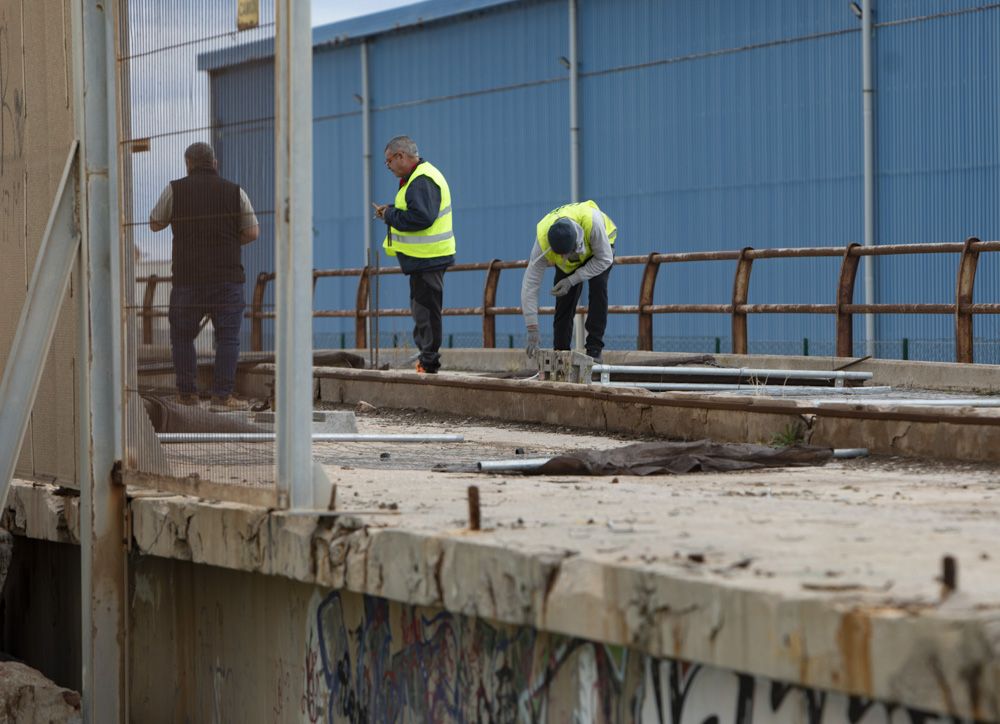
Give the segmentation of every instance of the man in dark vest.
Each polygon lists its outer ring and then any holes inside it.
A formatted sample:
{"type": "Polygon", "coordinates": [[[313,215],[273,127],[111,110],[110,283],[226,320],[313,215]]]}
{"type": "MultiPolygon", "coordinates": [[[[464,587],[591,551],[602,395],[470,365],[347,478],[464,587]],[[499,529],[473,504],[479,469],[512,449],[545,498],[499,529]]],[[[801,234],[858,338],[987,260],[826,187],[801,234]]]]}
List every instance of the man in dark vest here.
{"type": "Polygon", "coordinates": [[[443,280],[445,269],[455,262],[456,246],[452,223],[452,206],[450,188],[443,174],[433,165],[421,158],[416,143],[408,136],[397,136],[390,140],[384,150],[386,167],[400,180],[393,204],[373,204],[376,218],[384,220],[388,228],[383,247],[388,255],[396,257],[404,274],[409,278],[411,311],[414,322],[413,340],[419,352],[416,368],[417,373],[436,374],[440,367],[440,348],[442,341],[443,280]]]}
{"type": "Polygon", "coordinates": [[[240,343],[240,332],[245,304],[244,297],[245,276],[241,260],[241,247],[259,237],[258,220],[246,194],[239,186],[218,176],[215,152],[207,143],[198,142],[188,146],[184,155],[188,176],[169,182],[150,215],[149,226],[155,232],[170,226],[173,234],[172,255],[172,284],[168,314],[172,354],[179,402],[197,406],[199,399],[196,383],[197,358],[194,342],[200,331],[203,317],[208,316],[214,328],[215,340],[214,382],[211,391],[213,409],[230,410],[246,409],[246,404],[233,396],[240,343]]]}

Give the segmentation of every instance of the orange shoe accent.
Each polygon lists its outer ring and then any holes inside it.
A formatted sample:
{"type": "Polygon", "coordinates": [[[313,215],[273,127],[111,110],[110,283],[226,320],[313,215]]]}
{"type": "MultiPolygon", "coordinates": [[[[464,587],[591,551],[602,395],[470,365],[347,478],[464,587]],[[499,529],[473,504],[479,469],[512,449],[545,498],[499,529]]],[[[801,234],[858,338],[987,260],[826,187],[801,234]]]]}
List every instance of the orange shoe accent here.
{"type": "Polygon", "coordinates": [[[418,361],[414,370],[419,374],[437,374],[437,370],[428,370],[418,361]]]}

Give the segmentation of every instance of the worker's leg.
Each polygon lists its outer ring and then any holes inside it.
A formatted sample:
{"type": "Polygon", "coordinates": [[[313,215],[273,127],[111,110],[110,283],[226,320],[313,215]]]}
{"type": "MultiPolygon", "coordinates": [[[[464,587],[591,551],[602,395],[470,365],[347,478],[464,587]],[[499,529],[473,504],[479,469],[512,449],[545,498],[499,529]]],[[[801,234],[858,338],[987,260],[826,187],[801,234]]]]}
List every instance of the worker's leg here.
{"type": "Polygon", "coordinates": [[[192,395],[197,393],[196,378],[196,370],[197,362],[194,341],[198,333],[203,311],[197,288],[188,286],[175,286],[171,288],[168,318],[170,330],[171,352],[175,372],[176,386],[179,393],[183,395],[192,395]]]}
{"type": "Polygon", "coordinates": [[[211,307],[209,313],[211,317],[215,335],[215,358],[212,393],[213,397],[225,398],[233,393],[240,346],[240,333],[245,305],[243,282],[216,283],[211,286],[211,307]]]}
{"type": "Polygon", "coordinates": [[[589,280],[588,295],[588,311],[585,328],[587,333],[585,347],[587,355],[595,359],[600,359],[604,345],[604,335],[606,327],[608,310],[608,282],[611,266],[605,271],[589,280]]]}
{"type": "MultiPolygon", "coordinates": [[[[553,324],[553,348],[557,350],[570,350],[572,344],[573,322],[583,285],[578,284],[573,286],[567,294],[555,298],[555,314],[553,324]]],[[[557,267],[555,271],[554,283],[557,283],[568,275],[557,267]]]]}
{"type": "Polygon", "coordinates": [[[443,280],[445,270],[437,270],[409,274],[411,310],[414,322],[413,340],[420,352],[419,361],[422,368],[428,372],[437,372],[440,367],[440,358],[439,351],[442,341],[443,280]]]}

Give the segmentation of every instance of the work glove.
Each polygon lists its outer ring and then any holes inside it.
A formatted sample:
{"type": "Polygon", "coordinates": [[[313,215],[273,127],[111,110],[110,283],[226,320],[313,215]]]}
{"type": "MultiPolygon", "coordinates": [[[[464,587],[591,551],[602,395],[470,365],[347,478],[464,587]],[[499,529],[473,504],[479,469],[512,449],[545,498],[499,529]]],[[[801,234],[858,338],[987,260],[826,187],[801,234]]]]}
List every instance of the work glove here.
{"type": "Polygon", "coordinates": [[[537,326],[529,326],[527,330],[526,353],[529,358],[534,358],[538,351],[540,343],[540,336],[537,326]]]}
{"type": "Polygon", "coordinates": [[[569,277],[565,277],[557,282],[551,290],[551,294],[556,297],[561,297],[570,292],[573,285],[569,277]]]}

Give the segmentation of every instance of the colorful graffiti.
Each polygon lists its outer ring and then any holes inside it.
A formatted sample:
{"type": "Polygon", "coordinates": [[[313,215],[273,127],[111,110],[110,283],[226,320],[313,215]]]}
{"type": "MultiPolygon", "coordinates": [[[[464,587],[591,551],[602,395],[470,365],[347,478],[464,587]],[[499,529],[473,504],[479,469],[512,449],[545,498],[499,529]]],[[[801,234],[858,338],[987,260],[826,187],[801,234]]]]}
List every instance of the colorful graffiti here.
{"type": "Polygon", "coordinates": [[[619,647],[536,632],[530,628],[492,624],[476,618],[392,603],[383,599],[333,592],[318,605],[314,622],[318,643],[318,661],[307,662],[306,692],[311,702],[318,696],[325,700],[308,708],[309,721],[317,721],[321,707],[328,722],[655,722],[663,724],[750,724],[755,721],[812,724],[932,724],[946,719],[889,704],[767,680],[762,678],[683,662],[653,658],[619,647]]]}

